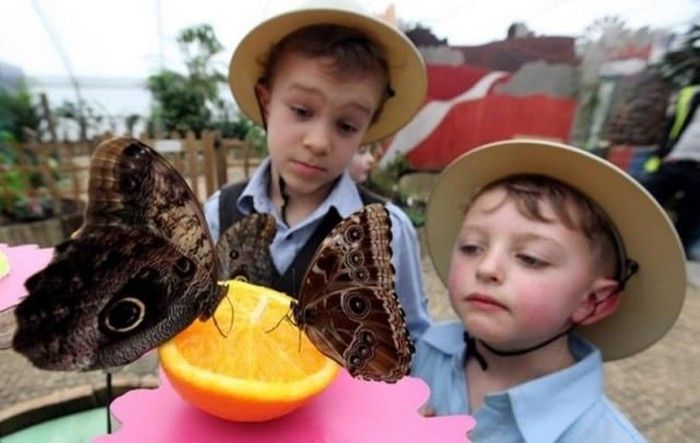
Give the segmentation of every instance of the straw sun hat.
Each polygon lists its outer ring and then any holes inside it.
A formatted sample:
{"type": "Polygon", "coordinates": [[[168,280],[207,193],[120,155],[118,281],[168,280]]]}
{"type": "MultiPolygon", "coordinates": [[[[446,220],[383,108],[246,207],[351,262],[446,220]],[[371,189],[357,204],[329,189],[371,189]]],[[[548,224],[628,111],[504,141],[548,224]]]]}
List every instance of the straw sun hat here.
{"type": "Polygon", "coordinates": [[[424,63],[417,49],[404,34],[393,26],[364,12],[358,5],[349,1],[313,1],[298,9],[278,15],[268,19],[249,31],[234,51],[229,68],[229,83],[234,96],[241,110],[256,123],[263,124],[254,89],[262,73],[264,61],[271,47],[293,31],[309,25],[328,24],[335,24],[360,30],[383,49],[388,62],[390,87],[395,91],[395,95],[387,100],[383,110],[377,121],[370,126],[362,143],[377,141],[397,131],[413,117],[423,103],[427,88],[427,75],[424,63]]]}
{"type": "Polygon", "coordinates": [[[446,283],[454,242],[463,219],[465,208],[476,192],[493,181],[513,174],[539,174],[551,177],[568,184],[582,192],[602,207],[614,223],[622,239],[628,257],[639,263],[639,271],[628,280],[620,306],[614,314],[595,324],[577,327],[577,332],[598,346],[607,361],[623,358],[644,350],[665,335],[680,314],[686,289],[685,260],[679,239],[668,217],[652,196],[631,177],[606,161],[576,148],[561,144],[531,140],[510,140],[486,145],[462,155],[445,168],[435,184],[427,208],[426,236],[430,255],[439,277],[446,283]]]}

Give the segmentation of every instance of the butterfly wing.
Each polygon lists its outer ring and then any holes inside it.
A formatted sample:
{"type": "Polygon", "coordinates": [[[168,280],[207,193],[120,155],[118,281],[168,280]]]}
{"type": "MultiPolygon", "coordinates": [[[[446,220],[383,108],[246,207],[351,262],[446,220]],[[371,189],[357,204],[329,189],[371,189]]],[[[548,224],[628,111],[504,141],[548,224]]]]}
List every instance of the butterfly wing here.
{"type": "Polygon", "coordinates": [[[198,317],[208,318],[226,292],[216,282],[218,267],[200,206],[184,180],[159,154],[135,139],[115,138],[104,142],[96,148],[90,167],[89,197],[84,224],[68,241],[56,247],[54,256],[46,268],[28,279],[25,285],[29,294],[15,309],[17,328],[12,347],[25,355],[38,367],[61,370],[104,368],[128,363],[170,338],[198,317]]]}
{"type": "Polygon", "coordinates": [[[346,368],[352,376],[365,379],[394,382],[408,373],[414,348],[410,340],[403,313],[394,288],[394,271],[391,261],[391,222],[386,208],[380,204],[372,204],[342,221],[331,232],[319,247],[304,278],[298,302],[293,308],[294,319],[306,333],[319,350],[346,368]]]}
{"type": "Polygon", "coordinates": [[[220,278],[224,280],[233,279],[241,279],[258,285],[271,286],[273,265],[270,254],[269,247],[273,240],[276,233],[276,221],[272,215],[264,213],[253,213],[236,222],[222,234],[216,248],[221,270],[220,278]]]}

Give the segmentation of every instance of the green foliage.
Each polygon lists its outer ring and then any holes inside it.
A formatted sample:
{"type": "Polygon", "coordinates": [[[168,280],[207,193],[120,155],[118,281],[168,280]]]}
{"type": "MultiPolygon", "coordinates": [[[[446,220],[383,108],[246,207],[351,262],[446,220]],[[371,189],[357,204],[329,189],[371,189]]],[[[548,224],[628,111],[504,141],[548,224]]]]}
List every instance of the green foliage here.
{"type": "Polygon", "coordinates": [[[133,134],[134,132],[134,128],[136,124],[141,118],[141,116],[137,114],[129,114],[125,119],[125,125],[129,134],[133,134]]]}
{"type": "Polygon", "coordinates": [[[398,182],[402,175],[413,170],[404,154],[398,154],[392,162],[382,169],[376,170],[371,174],[369,186],[381,194],[386,196],[394,200],[401,200],[398,188],[398,182]]]}
{"type": "Polygon", "coordinates": [[[199,134],[204,129],[211,125],[212,112],[207,106],[207,96],[201,93],[202,88],[194,86],[195,81],[174,71],[165,70],[148,78],[148,87],[158,105],[154,111],[154,116],[162,125],[162,129],[167,132],[177,131],[183,133],[191,129],[199,134]]]}
{"type": "Polygon", "coordinates": [[[210,25],[199,25],[183,30],[177,37],[187,70],[187,76],[171,70],[164,70],[149,77],[147,85],[157,104],[154,110],[154,118],[161,125],[161,129],[166,132],[176,131],[182,133],[191,130],[198,134],[205,129],[214,127],[215,112],[224,113],[223,104],[218,95],[218,87],[226,78],[211,66],[213,57],[224,48],[218,41],[210,25]]]}
{"type": "Polygon", "coordinates": [[[384,168],[373,171],[365,185],[369,189],[388,198],[401,208],[406,214],[412,222],[414,226],[419,227],[425,223],[425,202],[420,201],[410,197],[401,192],[398,185],[399,181],[403,175],[414,171],[405,155],[399,153],[395,159],[384,168]]]}
{"type": "Polygon", "coordinates": [[[40,124],[40,117],[31,95],[28,89],[24,87],[15,92],[12,92],[0,87],[0,130],[4,133],[3,137],[10,137],[9,141],[26,141],[23,128],[27,128],[38,131],[40,124]]]}
{"type": "Polygon", "coordinates": [[[0,131],[0,224],[39,220],[51,215],[51,202],[39,173],[26,171],[19,167],[20,164],[38,165],[38,160],[32,152],[20,147],[16,142],[13,135],[5,131],[0,131]]]}
{"type": "Polygon", "coordinates": [[[158,131],[169,133],[174,131],[182,134],[191,130],[198,134],[205,129],[218,130],[223,138],[233,138],[249,141],[256,155],[264,156],[266,152],[266,141],[264,131],[245,116],[235,110],[232,104],[219,97],[220,86],[226,84],[226,77],[213,67],[213,57],[223,49],[223,45],[219,42],[211,26],[205,24],[183,29],[177,38],[187,71],[186,75],[170,70],[164,70],[149,77],[147,86],[157,103],[152,118],[147,123],[149,133],[153,134],[158,131]]]}

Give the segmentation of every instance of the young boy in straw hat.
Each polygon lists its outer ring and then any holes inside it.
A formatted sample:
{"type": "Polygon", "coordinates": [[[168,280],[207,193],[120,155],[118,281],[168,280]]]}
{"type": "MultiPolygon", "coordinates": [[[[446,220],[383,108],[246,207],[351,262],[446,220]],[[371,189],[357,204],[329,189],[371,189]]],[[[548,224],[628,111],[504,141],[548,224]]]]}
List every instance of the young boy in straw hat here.
{"type": "Polygon", "coordinates": [[[438,274],[447,287],[451,304],[460,321],[433,325],[417,343],[411,374],[427,381],[432,392],[423,412],[427,415],[471,413],[478,423],[470,436],[474,441],[517,442],[615,442],[640,441],[644,438],[604,396],[602,363],[638,353],[663,337],[679,315],[685,292],[685,264],[680,243],[670,222],[651,196],[629,176],[597,157],[565,145],[537,141],[513,140],[487,145],[464,154],[445,169],[438,180],[429,201],[426,227],[429,251],[438,274]]]}
{"type": "MultiPolygon", "coordinates": [[[[252,212],[271,213],[277,218],[277,232],[270,249],[276,272],[272,286],[293,296],[299,290],[308,264],[318,244],[338,222],[367,204],[376,202],[376,197],[359,191],[346,169],[361,145],[371,143],[394,133],[410,120],[422,104],[427,86],[427,75],[423,61],[414,45],[396,28],[359,10],[352,2],[334,2],[329,7],[316,3],[270,18],[252,29],[239,44],[230,63],[229,82],[234,96],[242,112],[266,129],[269,156],[256,171],[249,182],[226,186],[213,195],[205,205],[205,213],[214,241],[235,221],[252,212]]],[[[385,203],[392,222],[392,261],[396,271],[396,289],[406,316],[408,328],[414,340],[429,326],[418,249],[417,235],[407,216],[396,205],[385,203]]]]}

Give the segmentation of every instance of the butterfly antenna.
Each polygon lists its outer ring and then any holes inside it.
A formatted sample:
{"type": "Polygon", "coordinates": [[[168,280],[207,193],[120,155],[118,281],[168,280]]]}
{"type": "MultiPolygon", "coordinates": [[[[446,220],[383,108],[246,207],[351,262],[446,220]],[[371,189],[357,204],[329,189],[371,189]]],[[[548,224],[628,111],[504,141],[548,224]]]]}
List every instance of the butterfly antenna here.
{"type": "Polygon", "coordinates": [[[301,351],[301,328],[298,328],[298,353],[302,352],[301,351]]]}
{"type": "MultiPolygon", "coordinates": [[[[232,331],[235,313],[235,309],[231,300],[228,295],[228,290],[224,297],[227,301],[231,309],[231,313],[229,326],[227,332],[223,332],[222,328],[220,326],[216,317],[215,312],[212,316],[213,321],[216,327],[220,334],[223,338],[227,338],[232,331]]],[[[226,287],[229,285],[225,285],[226,287]]]]}
{"type": "MultiPolygon", "coordinates": [[[[291,324],[295,326],[297,326],[293,318],[289,313],[293,310],[291,303],[287,312],[279,320],[275,325],[275,326],[270,329],[265,331],[266,333],[270,333],[276,329],[278,327],[279,327],[282,322],[282,321],[286,320],[291,324]]],[[[295,303],[294,300],[292,303],[295,303]]]]}
{"type": "Polygon", "coordinates": [[[288,320],[289,320],[289,316],[288,313],[287,313],[279,319],[279,321],[271,328],[265,331],[266,333],[270,333],[272,332],[279,327],[283,320],[287,319],[288,320]]]}

